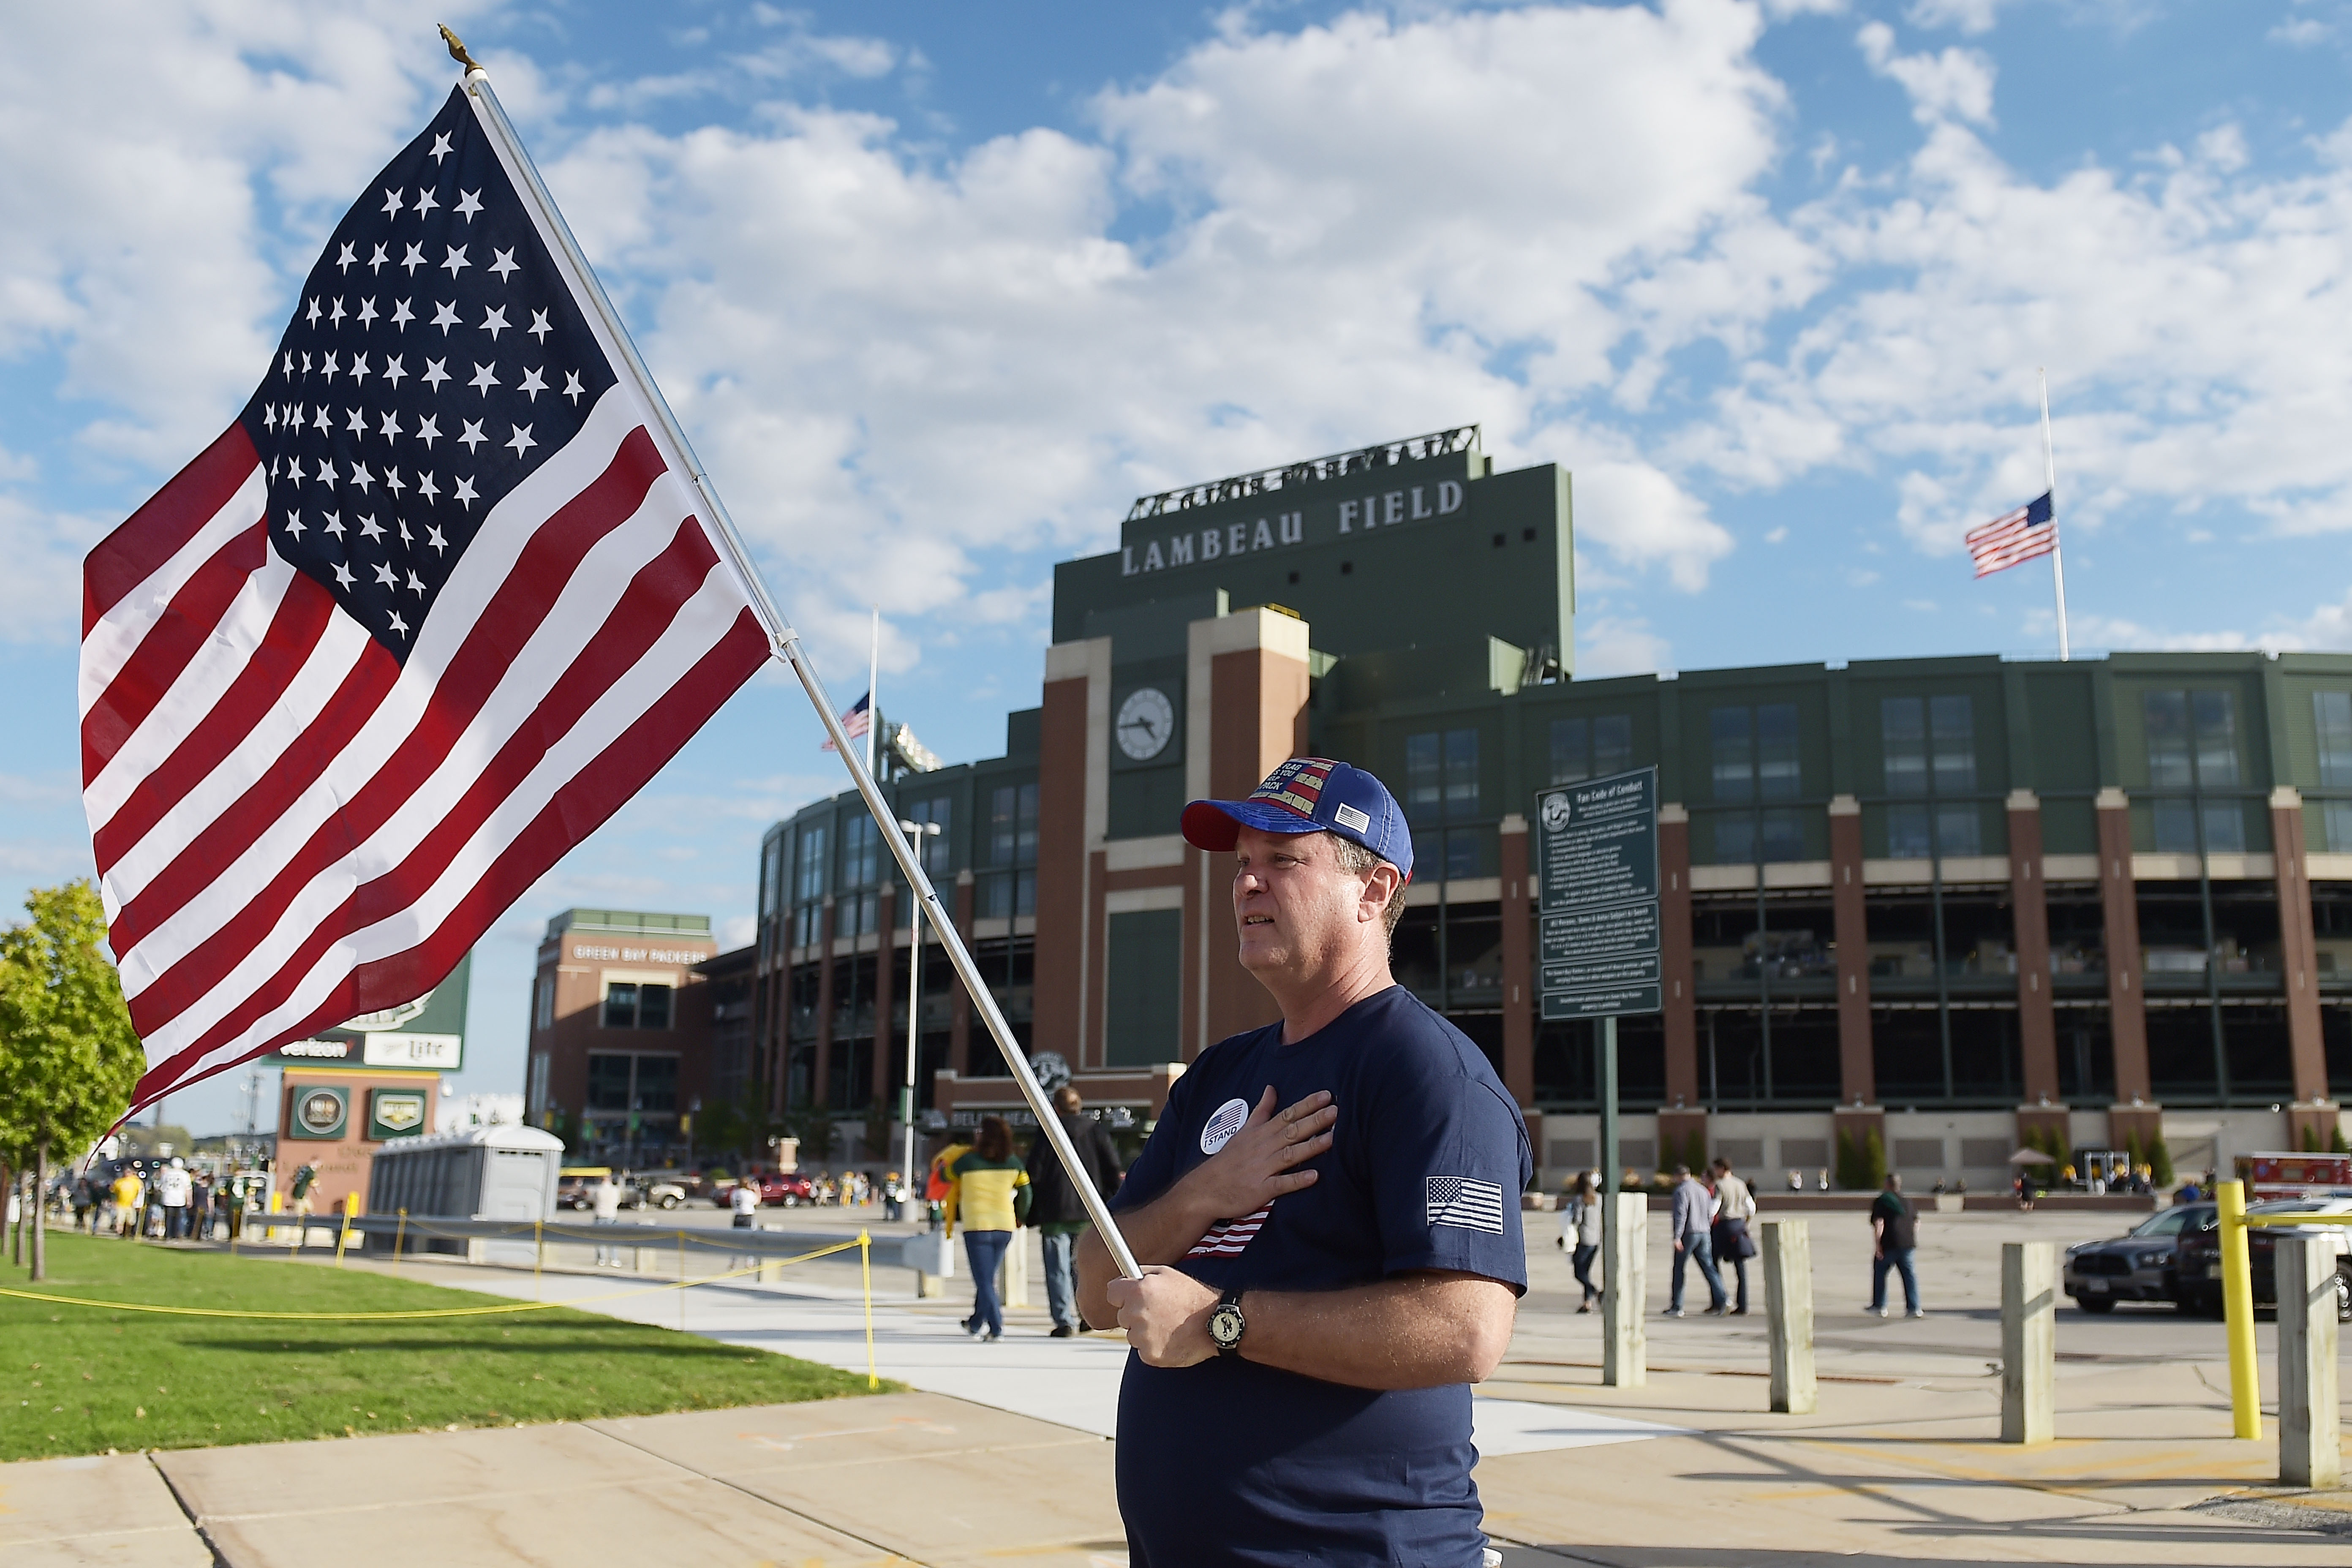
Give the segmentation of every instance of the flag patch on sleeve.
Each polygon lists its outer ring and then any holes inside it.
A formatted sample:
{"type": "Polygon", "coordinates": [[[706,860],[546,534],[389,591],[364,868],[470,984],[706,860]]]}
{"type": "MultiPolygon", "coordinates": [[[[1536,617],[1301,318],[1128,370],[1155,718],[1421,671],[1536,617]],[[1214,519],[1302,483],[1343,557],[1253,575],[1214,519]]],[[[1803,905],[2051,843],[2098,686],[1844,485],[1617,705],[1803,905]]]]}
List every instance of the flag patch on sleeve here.
{"type": "Polygon", "coordinates": [[[1504,1234],[1504,1192],[1499,1184],[1465,1177],[1433,1175],[1425,1178],[1425,1205],[1429,1226],[1449,1225],[1496,1235],[1504,1234]]]}

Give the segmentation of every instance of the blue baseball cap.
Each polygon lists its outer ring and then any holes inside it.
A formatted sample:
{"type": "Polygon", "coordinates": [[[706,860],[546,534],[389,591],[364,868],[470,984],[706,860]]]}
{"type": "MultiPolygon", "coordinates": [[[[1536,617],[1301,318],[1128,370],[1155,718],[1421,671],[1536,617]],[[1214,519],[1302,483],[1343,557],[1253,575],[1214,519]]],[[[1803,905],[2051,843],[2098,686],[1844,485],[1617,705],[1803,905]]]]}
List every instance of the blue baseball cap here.
{"type": "Polygon", "coordinates": [[[1183,808],[1181,832],[1190,845],[1216,853],[1232,850],[1244,826],[1268,833],[1295,835],[1328,831],[1357,843],[1396,867],[1408,882],[1414,864],[1412,836],[1402,809],[1387,788],[1372,773],[1342,762],[1319,758],[1292,758],[1279,764],[1245,800],[1195,800],[1183,808]]]}

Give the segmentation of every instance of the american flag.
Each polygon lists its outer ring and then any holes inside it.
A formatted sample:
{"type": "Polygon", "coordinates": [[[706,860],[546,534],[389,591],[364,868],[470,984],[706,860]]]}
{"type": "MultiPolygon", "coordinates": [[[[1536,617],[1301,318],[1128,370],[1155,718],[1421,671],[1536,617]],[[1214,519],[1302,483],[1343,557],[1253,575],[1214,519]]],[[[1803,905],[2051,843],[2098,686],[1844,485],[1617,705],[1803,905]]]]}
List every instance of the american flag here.
{"type": "Polygon", "coordinates": [[[1239,1256],[1258,1233],[1270,1215],[1270,1205],[1238,1219],[1218,1220],[1188,1251],[1185,1257],[1239,1256]]]}
{"type": "Polygon", "coordinates": [[[1975,565],[1975,575],[1980,578],[2048,553],[2058,548],[2053,493],[2046,492],[2025,506],[1971,530],[1965,537],[1975,565]]]}
{"type": "MultiPolygon", "coordinates": [[[[868,731],[872,718],[870,703],[871,692],[862,697],[841,715],[845,734],[851,739],[863,738],[868,731]]],[[[820,744],[821,751],[831,752],[837,750],[830,736],[820,744]]]]}
{"type": "Polygon", "coordinates": [[[344,216],[311,271],[259,389],[226,432],[88,556],[79,689],[86,807],[125,993],[148,1059],[132,1108],[322,1026],[425,994],[514,900],[631,796],[768,658],[772,640],[666,428],[577,275],[463,87],[344,216]]]}
{"type": "Polygon", "coordinates": [[[1431,1226],[1447,1225],[1498,1235],[1505,1234],[1503,1189],[1499,1184],[1467,1177],[1432,1175],[1424,1178],[1426,1220],[1431,1226]]]}

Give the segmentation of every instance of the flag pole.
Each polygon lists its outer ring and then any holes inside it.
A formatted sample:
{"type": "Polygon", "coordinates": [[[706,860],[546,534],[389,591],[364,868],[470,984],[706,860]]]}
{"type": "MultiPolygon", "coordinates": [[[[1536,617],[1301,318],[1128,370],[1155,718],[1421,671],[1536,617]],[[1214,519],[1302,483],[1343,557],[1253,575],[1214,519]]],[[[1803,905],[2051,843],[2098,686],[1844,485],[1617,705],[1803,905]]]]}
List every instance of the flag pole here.
{"type": "Polygon", "coordinates": [[[879,636],[878,605],[872,608],[869,651],[869,686],[867,694],[866,767],[869,774],[875,771],[877,759],[877,744],[879,724],[878,696],[878,656],[879,636]]]}
{"type": "Polygon", "coordinates": [[[2057,531],[2054,489],[2054,448],[2053,444],[2046,369],[2038,367],[2042,426],[2045,451],[2045,488],[2052,500],[2053,548],[2052,552],[2060,660],[2068,661],[2070,654],[2063,558],[2063,536],[2057,531]]]}
{"type": "Polygon", "coordinates": [[[941,945],[1098,1233],[1123,1275],[1139,1279],[1141,1269],[1052,1108],[978,966],[880,793],[870,770],[861,763],[800,638],[776,607],[719,497],[499,101],[482,68],[469,63],[462,82],[524,200],[531,205],[576,294],[593,307],[604,339],[662,425],[663,434],[709,510],[721,544],[771,637],[772,654],[786,662],[797,677],[941,945]]]}

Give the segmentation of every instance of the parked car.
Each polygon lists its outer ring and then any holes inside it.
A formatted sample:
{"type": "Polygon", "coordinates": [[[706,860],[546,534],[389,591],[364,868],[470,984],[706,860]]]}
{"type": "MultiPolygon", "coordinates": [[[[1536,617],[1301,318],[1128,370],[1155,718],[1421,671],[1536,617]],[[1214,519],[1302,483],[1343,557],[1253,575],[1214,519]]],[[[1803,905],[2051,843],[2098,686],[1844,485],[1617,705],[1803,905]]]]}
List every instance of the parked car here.
{"type": "Polygon", "coordinates": [[[649,1205],[666,1211],[678,1208],[685,1203],[688,1194],[685,1186],[676,1182],[649,1176],[630,1177],[623,1199],[624,1206],[642,1209],[649,1205]]]}
{"type": "Polygon", "coordinates": [[[789,1207],[814,1204],[814,1183],[805,1174],[765,1173],[756,1177],[762,1205],[789,1207]]]}
{"type": "Polygon", "coordinates": [[[2110,1313],[2118,1301],[2181,1302],[2178,1256],[2184,1237],[2210,1230],[2218,1223],[2216,1206],[2199,1203],[2161,1210],[2123,1237],[2078,1244],[2067,1248],[2063,1269],[2063,1289],[2084,1312],[2110,1313]]]}
{"type": "Polygon", "coordinates": [[[563,1169],[560,1173],[555,1203],[559,1209],[588,1210],[593,1207],[593,1185],[609,1175],[609,1171],[600,1167],[576,1167],[563,1169]]]}
{"type": "MultiPolygon", "coordinates": [[[[2249,1226],[2247,1233],[2253,1301],[2257,1310],[2276,1307],[2275,1247],[2278,1237],[2324,1236],[2331,1242],[2336,1259],[2335,1284],[2338,1321],[2352,1321],[2352,1226],[2333,1224],[2291,1227],[2249,1226]]],[[[2218,1317],[2223,1310],[2218,1230],[2217,1226],[2183,1237],[2176,1266],[2179,1279],[2179,1299],[2184,1310],[2198,1310],[2218,1317]]],[[[2307,1214],[2352,1215],[2352,1197],[2279,1198],[2248,1205],[2248,1215],[2307,1214]]]]}

